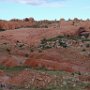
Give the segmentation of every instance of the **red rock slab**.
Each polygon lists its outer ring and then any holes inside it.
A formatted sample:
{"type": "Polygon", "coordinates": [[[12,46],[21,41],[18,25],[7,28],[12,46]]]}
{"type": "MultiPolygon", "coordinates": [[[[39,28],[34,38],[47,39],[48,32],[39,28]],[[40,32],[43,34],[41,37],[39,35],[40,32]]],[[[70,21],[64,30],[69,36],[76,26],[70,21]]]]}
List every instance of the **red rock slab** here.
{"type": "Polygon", "coordinates": [[[2,62],[0,62],[0,64],[7,67],[11,67],[18,66],[18,62],[15,60],[11,58],[7,58],[7,59],[2,60],[2,62]]]}
{"type": "Polygon", "coordinates": [[[28,59],[30,60],[26,60],[25,65],[27,66],[41,68],[45,68],[49,70],[61,70],[71,72],[73,72],[72,65],[70,63],[66,62],[59,63],[59,62],[49,60],[39,59],[28,59]]]}

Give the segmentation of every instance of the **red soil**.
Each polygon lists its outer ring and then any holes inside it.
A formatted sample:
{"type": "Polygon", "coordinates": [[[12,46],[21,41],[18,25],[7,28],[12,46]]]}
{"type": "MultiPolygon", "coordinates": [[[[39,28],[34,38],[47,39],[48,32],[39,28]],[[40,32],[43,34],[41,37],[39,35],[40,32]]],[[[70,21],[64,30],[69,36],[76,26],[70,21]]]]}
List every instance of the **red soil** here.
{"type": "Polygon", "coordinates": [[[77,71],[84,72],[90,72],[90,68],[89,70],[90,67],[88,58],[83,58],[83,56],[80,56],[81,55],[77,52],[66,49],[61,48],[59,49],[50,49],[45,51],[41,53],[33,53],[30,55],[30,59],[26,60],[25,65],[27,65],[33,67],[37,67],[44,68],[52,70],[62,70],[70,72],[79,72],[77,71]],[[79,55],[80,58],[76,57],[77,56],[79,55]],[[72,58],[75,58],[75,60],[73,59],[72,61],[72,58]],[[71,53],[73,54],[70,54],[71,53]]]}
{"type": "Polygon", "coordinates": [[[37,87],[41,88],[39,87],[44,87],[50,83],[51,81],[55,79],[56,78],[45,73],[41,73],[33,71],[28,70],[24,70],[20,72],[15,76],[13,77],[9,80],[9,83],[11,83],[11,85],[21,86],[25,87],[29,87],[32,86],[33,88],[33,86],[37,87]],[[29,85],[30,86],[28,86],[28,85],[29,85]]]}
{"type": "Polygon", "coordinates": [[[10,56],[5,56],[5,57],[3,56],[3,57],[1,57],[1,59],[0,59],[0,65],[7,66],[7,67],[14,67],[14,66],[18,66],[19,65],[18,61],[16,59],[10,56]],[[4,57],[4,58],[3,57],[4,57]]]}

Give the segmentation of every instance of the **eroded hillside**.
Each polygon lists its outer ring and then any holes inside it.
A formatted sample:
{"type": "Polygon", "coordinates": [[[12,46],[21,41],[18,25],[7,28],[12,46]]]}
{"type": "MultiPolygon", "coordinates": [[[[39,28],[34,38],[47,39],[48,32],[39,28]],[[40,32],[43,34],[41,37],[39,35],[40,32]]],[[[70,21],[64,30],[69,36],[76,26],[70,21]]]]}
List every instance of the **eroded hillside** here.
{"type": "Polygon", "coordinates": [[[2,28],[2,24],[0,24],[0,29],[5,30],[6,31],[0,32],[0,89],[3,90],[60,90],[58,89],[65,90],[89,90],[90,88],[90,22],[89,20],[85,21],[79,20],[78,19],[65,21],[66,20],[55,21],[49,22],[51,21],[38,21],[38,22],[31,19],[26,18],[26,19],[22,21],[15,20],[9,21],[9,22],[4,21],[0,21],[0,23],[2,22],[6,22],[6,27],[3,23],[3,27],[5,27],[6,28],[2,28]],[[16,21],[18,26],[19,24],[20,26],[19,29],[14,28],[7,28],[13,30],[8,30],[6,29],[7,23],[12,23],[9,26],[15,25],[16,21]],[[22,25],[21,26],[21,22],[24,24],[22,25]],[[24,27],[23,25],[27,26],[24,27]]]}

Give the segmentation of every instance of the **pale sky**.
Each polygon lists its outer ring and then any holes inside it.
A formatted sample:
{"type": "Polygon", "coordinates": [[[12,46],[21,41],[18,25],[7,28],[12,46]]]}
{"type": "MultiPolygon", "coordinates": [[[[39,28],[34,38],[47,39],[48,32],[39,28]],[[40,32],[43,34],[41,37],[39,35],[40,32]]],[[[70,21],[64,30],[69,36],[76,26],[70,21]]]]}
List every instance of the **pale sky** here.
{"type": "Polygon", "coordinates": [[[56,19],[59,20],[61,18],[69,19],[70,17],[71,19],[76,18],[85,19],[90,18],[90,0],[0,0],[0,19],[4,19],[8,20],[13,18],[17,18],[22,19],[28,17],[32,17],[36,19],[37,20],[47,19],[52,20],[56,19]]]}

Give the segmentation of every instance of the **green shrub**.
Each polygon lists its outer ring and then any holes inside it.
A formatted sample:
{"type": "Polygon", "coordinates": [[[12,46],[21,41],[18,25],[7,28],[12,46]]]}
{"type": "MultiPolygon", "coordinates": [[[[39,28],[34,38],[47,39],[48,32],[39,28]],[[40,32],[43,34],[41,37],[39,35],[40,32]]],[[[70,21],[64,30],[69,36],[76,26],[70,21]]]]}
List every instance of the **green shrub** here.
{"type": "Polygon", "coordinates": [[[67,46],[67,44],[63,42],[59,41],[59,45],[63,47],[64,48],[68,47],[67,46]]]}
{"type": "Polygon", "coordinates": [[[6,48],[6,51],[10,54],[11,51],[10,48],[6,48]]]}
{"type": "Polygon", "coordinates": [[[45,38],[44,38],[41,40],[41,44],[46,44],[47,43],[47,39],[45,38]]]}
{"type": "Polygon", "coordinates": [[[0,32],[3,31],[5,31],[5,29],[1,29],[0,27],[0,32]]]}

